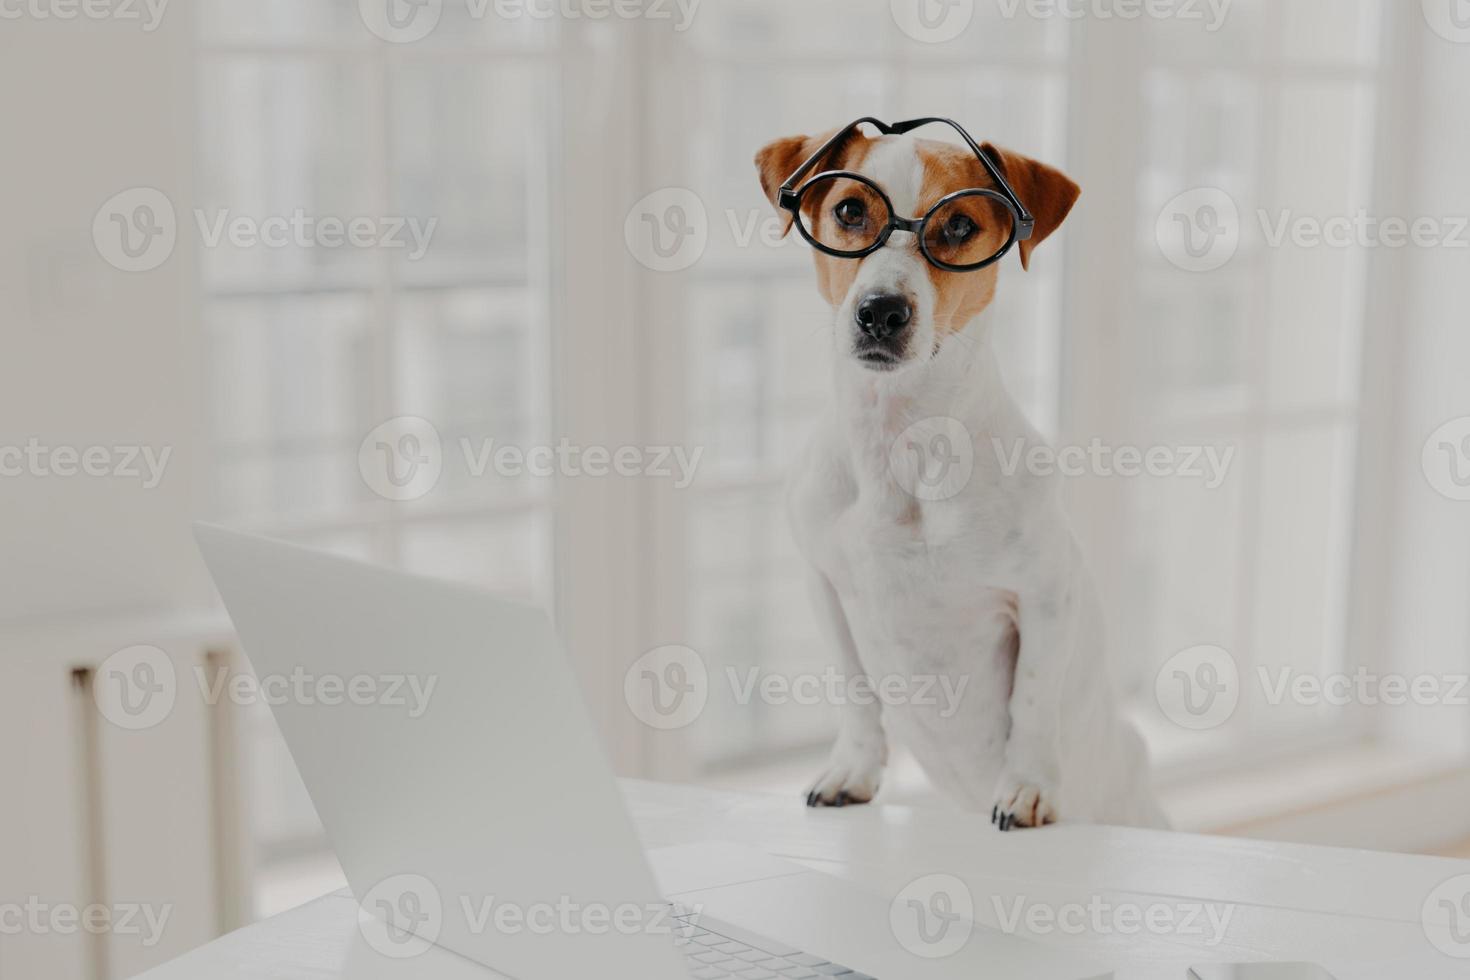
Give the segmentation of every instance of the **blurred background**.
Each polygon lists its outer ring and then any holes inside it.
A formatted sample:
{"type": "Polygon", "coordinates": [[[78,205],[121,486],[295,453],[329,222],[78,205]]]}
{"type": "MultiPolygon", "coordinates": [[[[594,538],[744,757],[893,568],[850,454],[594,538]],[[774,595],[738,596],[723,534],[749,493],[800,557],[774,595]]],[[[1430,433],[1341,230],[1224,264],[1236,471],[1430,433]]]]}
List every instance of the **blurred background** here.
{"type": "MultiPolygon", "coordinates": [[[[813,619],[781,504],[781,481],[827,394],[830,326],[802,243],[777,237],[751,159],[771,138],[828,130],[858,116],[952,115],[976,136],[1062,167],[1084,187],[1078,209],[1023,273],[1015,259],[1002,266],[996,337],[1010,389],[1042,431],[1061,445],[1196,448],[1231,454],[1222,479],[1092,473],[1066,481],[1070,510],[1104,597],[1116,686],[1149,742],[1166,807],[1180,829],[1392,850],[1470,855],[1470,345],[1469,210],[1470,9],[1460,0],[1249,0],[1164,4],[1151,16],[1130,3],[979,0],[661,0],[629,5],[458,0],[183,0],[88,7],[41,0],[0,10],[0,126],[6,149],[0,193],[0,624],[0,880],[9,894],[75,902],[164,896],[176,909],[160,944],[114,936],[0,934],[0,977],[126,977],[228,930],[342,885],[339,871],[265,704],[208,697],[200,678],[248,671],[188,534],[200,518],[535,600],[552,610],[619,773],[799,797],[823,761],[835,722],[831,706],[743,702],[730,676],[819,674],[832,656],[813,619]],[[460,447],[674,448],[696,463],[690,475],[474,472],[460,447]],[[674,731],[649,727],[625,695],[624,673],[648,650],[673,643],[696,651],[711,676],[706,710],[674,731]],[[109,657],[141,645],[164,651],[178,680],[167,717],[132,727],[98,710],[109,657]],[[404,416],[430,422],[443,470],[428,489],[385,485],[370,472],[381,432],[397,448],[404,416]],[[1230,711],[1199,721],[1176,677],[1202,659],[1225,668],[1230,711]],[[363,242],[328,245],[325,221],[368,228],[363,242]]],[[[944,806],[900,754],[880,800],[944,806]]]]}

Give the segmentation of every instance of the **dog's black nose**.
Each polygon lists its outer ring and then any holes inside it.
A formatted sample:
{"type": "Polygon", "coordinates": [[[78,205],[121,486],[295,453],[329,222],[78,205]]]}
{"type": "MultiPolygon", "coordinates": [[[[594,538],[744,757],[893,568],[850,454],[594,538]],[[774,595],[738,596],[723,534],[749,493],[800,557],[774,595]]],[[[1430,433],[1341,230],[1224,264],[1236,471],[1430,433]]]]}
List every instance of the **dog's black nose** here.
{"type": "Polygon", "coordinates": [[[884,341],[902,331],[910,322],[912,315],[912,307],[909,300],[903,295],[888,293],[875,293],[867,296],[858,303],[855,314],[855,322],[862,332],[877,341],[884,341]]]}

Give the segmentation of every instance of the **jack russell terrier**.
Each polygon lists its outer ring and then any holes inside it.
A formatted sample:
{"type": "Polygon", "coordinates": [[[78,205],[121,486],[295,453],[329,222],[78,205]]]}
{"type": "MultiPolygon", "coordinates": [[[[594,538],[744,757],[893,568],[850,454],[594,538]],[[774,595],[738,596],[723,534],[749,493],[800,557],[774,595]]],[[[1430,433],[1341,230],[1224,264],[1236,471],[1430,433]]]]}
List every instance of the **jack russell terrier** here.
{"type": "Polygon", "coordinates": [[[1044,445],[1002,385],[984,312],[997,291],[998,260],[1014,245],[1025,269],[1035,246],[1057,229],[1079,196],[1079,186],[1055,168],[974,140],[950,120],[922,119],[891,125],[866,117],[824,137],[793,136],[768,143],[755,157],[764,192],[813,247],[819,291],[834,310],[835,397],[791,478],[787,497],[796,539],[809,564],[819,614],[840,652],[842,670],[879,690],[890,679],[944,678],[961,696],[953,706],[875,696],[847,699],[829,764],[807,795],[811,807],[869,802],[880,786],[890,735],[909,746],[931,782],[1005,831],[1063,820],[1165,826],[1150,786],[1143,742],[1119,715],[1109,684],[1098,602],[1059,501],[1059,477],[1005,469],[991,445],[1044,445]],[[910,131],[937,122],[957,129],[966,145],[915,139],[910,131]]]}

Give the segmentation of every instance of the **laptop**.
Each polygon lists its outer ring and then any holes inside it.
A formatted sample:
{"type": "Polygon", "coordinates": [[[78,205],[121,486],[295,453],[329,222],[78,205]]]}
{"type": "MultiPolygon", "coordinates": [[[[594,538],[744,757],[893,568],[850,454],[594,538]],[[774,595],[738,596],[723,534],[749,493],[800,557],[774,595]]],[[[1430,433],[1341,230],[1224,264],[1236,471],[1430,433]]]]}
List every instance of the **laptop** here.
{"type": "Polygon", "coordinates": [[[722,843],[644,852],[549,619],[541,610],[463,587],[207,525],[195,525],[197,541],[257,678],[275,680],[272,710],[362,911],[363,937],[375,958],[388,960],[447,950],[517,980],[568,980],[601,977],[671,980],[772,977],[782,980],[1026,977],[1030,980],[1089,980],[1110,975],[1106,969],[954,916],[916,924],[917,941],[898,920],[908,909],[888,897],[760,852],[722,843]],[[956,924],[964,929],[936,947],[923,946],[956,924]]]}

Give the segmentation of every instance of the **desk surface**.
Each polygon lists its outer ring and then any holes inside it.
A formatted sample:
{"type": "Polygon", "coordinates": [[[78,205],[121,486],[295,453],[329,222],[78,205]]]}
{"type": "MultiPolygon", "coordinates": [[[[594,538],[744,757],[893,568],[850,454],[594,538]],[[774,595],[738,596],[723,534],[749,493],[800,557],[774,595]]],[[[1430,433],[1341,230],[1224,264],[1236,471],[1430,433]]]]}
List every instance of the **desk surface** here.
{"type": "MultiPolygon", "coordinates": [[[[631,781],[623,787],[644,842],[649,847],[716,841],[741,842],[893,897],[918,876],[941,872],[960,878],[973,894],[976,919],[985,924],[1119,965],[1118,980],[1181,980],[1191,963],[1269,960],[1321,962],[1343,980],[1463,978],[1470,975],[1470,941],[1452,948],[1458,959],[1435,947],[1428,934],[1435,931],[1442,945],[1467,934],[1447,929],[1456,910],[1443,900],[1445,882],[1470,874],[1470,862],[1106,827],[1064,826],[1007,834],[995,833],[984,817],[956,811],[889,806],[812,810],[791,799],[631,781]]],[[[225,937],[142,976],[148,980],[420,980],[487,980],[496,975],[448,954],[389,961],[370,952],[360,938],[353,899],[345,890],[225,937]]]]}

